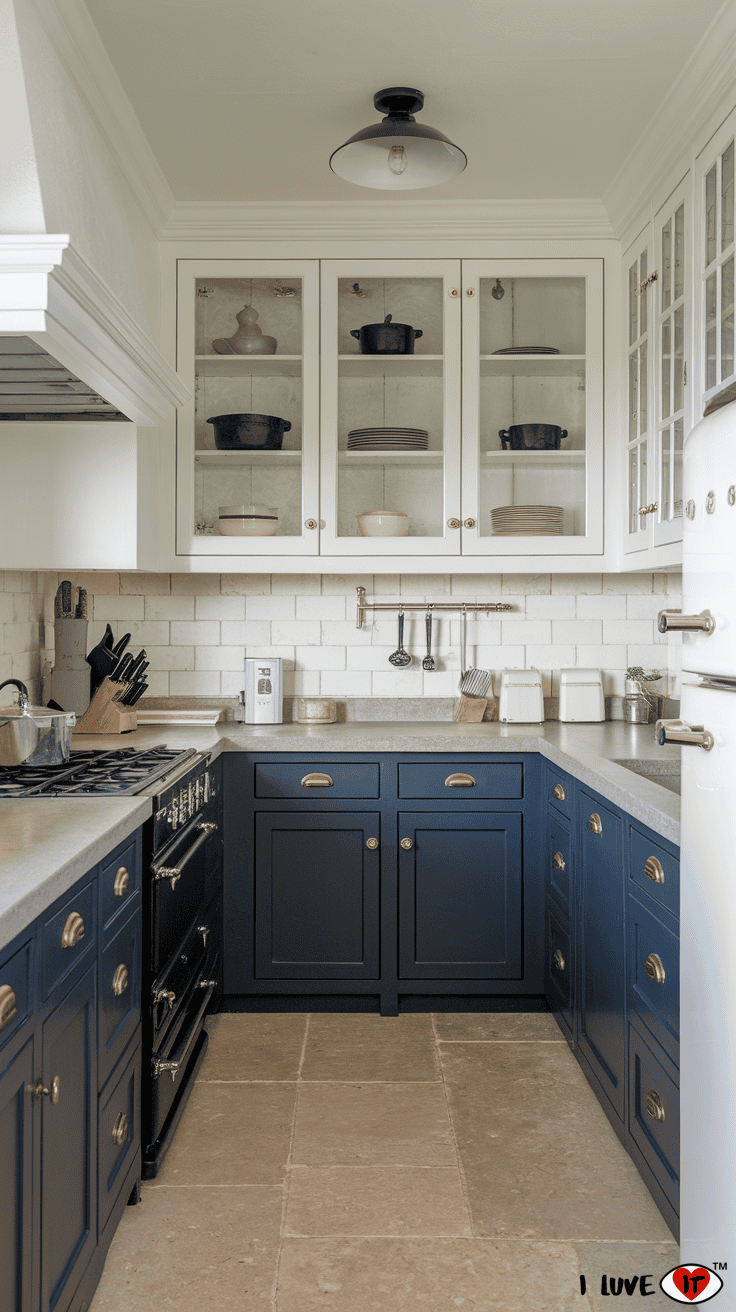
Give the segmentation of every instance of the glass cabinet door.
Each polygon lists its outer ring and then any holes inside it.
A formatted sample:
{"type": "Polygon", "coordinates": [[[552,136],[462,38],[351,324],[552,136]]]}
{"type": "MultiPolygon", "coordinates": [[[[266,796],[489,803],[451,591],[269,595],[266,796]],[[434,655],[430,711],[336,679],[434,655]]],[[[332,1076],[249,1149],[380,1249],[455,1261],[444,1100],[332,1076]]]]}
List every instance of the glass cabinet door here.
{"type": "Polygon", "coordinates": [[[624,255],[627,338],[627,416],[628,440],[627,463],[627,518],[625,548],[628,552],[642,550],[651,544],[649,515],[656,512],[651,508],[649,463],[651,448],[652,411],[650,391],[652,320],[650,309],[652,300],[651,231],[648,226],[645,233],[624,255]]]}
{"type": "Polygon", "coordinates": [[[682,535],[682,464],[684,439],[690,427],[686,366],[686,347],[690,334],[690,283],[687,252],[690,235],[689,193],[683,184],[669,199],[656,218],[654,238],[658,262],[658,277],[653,289],[657,308],[657,345],[655,389],[656,435],[656,466],[654,484],[654,499],[657,509],[651,516],[653,544],[658,545],[679,540],[682,535]]]}
{"type": "Polygon", "coordinates": [[[178,273],[179,322],[177,367],[192,388],[193,400],[177,414],[177,553],[209,556],[316,555],[319,549],[318,466],[319,432],[319,281],[317,261],[180,261],[178,273]]]}
{"type": "Polygon", "coordinates": [[[463,261],[463,554],[561,554],[599,552],[603,549],[602,499],[603,369],[602,340],[602,264],[601,260],[463,261]]]}
{"type": "Polygon", "coordinates": [[[722,132],[720,149],[704,175],[702,201],[704,208],[702,262],[703,292],[702,298],[704,362],[704,400],[706,405],[711,395],[736,378],[734,347],[734,139],[732,114],[730,131],[722,132]]]}
{"type": "Polygon", "coordinates": [[[322,554],[346,556],[401,556],[459,554],[460,543],[460,264],[451,260],[324,261],[322,265],[322,554]]]}

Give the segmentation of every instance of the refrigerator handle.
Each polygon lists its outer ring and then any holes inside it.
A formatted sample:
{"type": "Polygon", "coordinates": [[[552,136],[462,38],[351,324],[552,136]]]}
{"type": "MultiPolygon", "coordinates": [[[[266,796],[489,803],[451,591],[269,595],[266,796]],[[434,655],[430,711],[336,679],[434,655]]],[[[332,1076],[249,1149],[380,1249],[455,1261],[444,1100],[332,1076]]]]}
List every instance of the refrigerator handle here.
{"type": "Polygon", "coordinates": [[[685,746],[697,746],[707,751],[711,750],[715,741],[713,735],[701,725],[689,725],[679,720],[658,720],[655,729],[655,735],[660,746],[668,744],[679,744],[685,746]]]}
{"type": "Polygon", "coordinates": [[[679,611],[675,610],[671,611],[665,610],[658,613],[658,629],[661,634],[678,631],[699,632],[710,634],[715,630],[716,624],[715,620],[707,610],[702,612],[698,615],[684,615],[679,611]]]}

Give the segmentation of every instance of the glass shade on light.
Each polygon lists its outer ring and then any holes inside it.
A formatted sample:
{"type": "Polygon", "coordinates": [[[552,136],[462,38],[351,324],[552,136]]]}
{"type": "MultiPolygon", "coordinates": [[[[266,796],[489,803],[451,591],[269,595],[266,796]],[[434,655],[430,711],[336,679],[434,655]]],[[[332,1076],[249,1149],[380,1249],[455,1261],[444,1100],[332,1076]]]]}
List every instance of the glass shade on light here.
{"type": "Polygon", "coordinates": [[[374,189],[405,190],[431,187],[446,181],[463,171],[467,163],[467,156],[440,132],[411,120],[390,117],[355,134],[330,157],[330,167],[337,175],[354,184],[374,189]]]}

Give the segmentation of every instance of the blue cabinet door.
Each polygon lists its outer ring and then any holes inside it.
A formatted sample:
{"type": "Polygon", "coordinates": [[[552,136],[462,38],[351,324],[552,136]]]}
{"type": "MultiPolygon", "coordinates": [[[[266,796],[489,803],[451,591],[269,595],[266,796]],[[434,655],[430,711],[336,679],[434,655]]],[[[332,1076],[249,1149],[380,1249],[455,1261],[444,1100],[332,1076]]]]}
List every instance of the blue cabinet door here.
{"type": "Polygon", "coordinates": [[[522,975],[522,819],[520,813],[401,813],[398,818],[399,881],[399,976],[408,979],[517,979],[522,975]]]}
{"type": "Polygon", "coordinates": [[[379,974],[379,912],[380,816],[375,812],[310,813],[278,812],[256,814],[256,877],[255,952],[257,979],[377,979],[379,974]]]}
{"type": "Polygon", "coordinates": [[[33,1219],[32,1170],[33,1163],[32,1128],[34,1097],[29,1090],[33,1080],[33,1041],[31,1037],[14,1055],[6,1050],[0,1063],[4,1068],[0,1077],[0,1274],[0,1307],[8,1312],[31,1312],[33,1219]]]}
{"type": "Polygon", "coordinates": [[[578,978],[578,1051],[588,1064],[619,1119],[623,1120],[626,1084],[626,1035],[625,1028],[626,962],[623,842],[623,822],[621,816],[597,795],[580,789],[579,812],[582,831],[578,905],[579,915],[577,942],[578,978]]]}

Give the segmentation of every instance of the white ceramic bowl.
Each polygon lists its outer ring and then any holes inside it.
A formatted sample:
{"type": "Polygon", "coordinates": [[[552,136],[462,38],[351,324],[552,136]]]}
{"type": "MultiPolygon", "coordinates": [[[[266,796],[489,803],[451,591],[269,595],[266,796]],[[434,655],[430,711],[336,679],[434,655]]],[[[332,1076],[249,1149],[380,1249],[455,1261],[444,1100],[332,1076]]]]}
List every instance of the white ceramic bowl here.
{"type": "Polygon", "coordinates": [[[369,537],[400,537],[408,535],[409,516],[405,512],[389,511],[374,511],[364,513],[357,516],[359,530],[362,536],[369,537]]]}
{"type": "Polygon", "coordinates": [[[260,505],[219,506],[218,530],[221,535],[267,536],[273,536],[278,530],[278,510],[260,505]]]}

